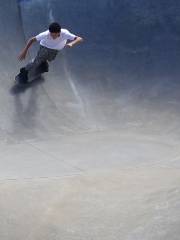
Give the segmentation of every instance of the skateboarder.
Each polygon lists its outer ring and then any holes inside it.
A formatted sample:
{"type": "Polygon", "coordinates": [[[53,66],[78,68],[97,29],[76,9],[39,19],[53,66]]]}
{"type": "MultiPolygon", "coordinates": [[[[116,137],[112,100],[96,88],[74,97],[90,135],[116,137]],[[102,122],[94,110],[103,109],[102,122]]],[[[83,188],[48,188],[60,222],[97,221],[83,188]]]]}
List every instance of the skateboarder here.
{"type": "Polygon", "coordinates": [[[52,22],[54,23],[51,23],[48,30],[39,34],[36,36],[29,39],[25,47],[21,52],[18,58],[21,61],[25,59],[27,54],[28,50],[34,42],[40,42],[40,48],[33,62],[29,63],[24,67],[20,69],[20,72],[19,77],[22,81],[23,83],[27,83],[28,79],[28,72],[33,69],[36,69],[40,67],[42,72],[48,72],[48,62],[49,62],[55,59],[58,53],[58,51],[62,50],[66,46],[71,48],[72,47],[78,43],[82,42],[83,40],[82,38],[78,36],[71,33],[66,29],[61,28],[60,24],[56,22],[52,22]]]}

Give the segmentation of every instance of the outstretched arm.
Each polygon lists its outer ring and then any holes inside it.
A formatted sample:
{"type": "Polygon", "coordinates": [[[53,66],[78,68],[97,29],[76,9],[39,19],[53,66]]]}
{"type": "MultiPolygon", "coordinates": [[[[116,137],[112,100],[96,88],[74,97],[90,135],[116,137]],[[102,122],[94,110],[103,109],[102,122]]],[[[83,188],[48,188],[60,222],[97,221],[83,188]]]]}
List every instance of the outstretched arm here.
{"type": "Polygon", "coordinates": [[[21,52],[18,57],[19,60],[21,61],[25,59],[29,48],[30,48],[33,43],[37,41],[35,37],[33,37],[29,39],[25,47],[21,52]]]}
{"type": "Polygon", "coordinates": [[[66,44],[66,46],[71,47],[72,47],[77,44],[84,41],[82,37],[76,36],[78,37],[74,38],[76,39],[66,44]]]}

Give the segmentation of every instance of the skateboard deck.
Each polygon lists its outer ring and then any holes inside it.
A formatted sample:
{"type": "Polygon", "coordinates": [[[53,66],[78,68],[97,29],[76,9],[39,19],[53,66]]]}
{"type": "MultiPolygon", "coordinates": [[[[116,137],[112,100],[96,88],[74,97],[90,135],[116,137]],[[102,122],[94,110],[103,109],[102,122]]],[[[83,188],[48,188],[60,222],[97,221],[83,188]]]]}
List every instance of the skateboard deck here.
{"type": "Polygon", "coordinates": [[[24,86],[25,86],[32,83],[32,82],[41,78],[43,73],[48,72],[43,70],[41,64],[38,68],[30,70],[28,74],[28,80],[27,82],[23,82],[23,79],[21,79],[21,75],[19,72],[15,77],[15,85],[24,86]]]}
{"type": "Polygon", "coordinates": [[[43,73],[39,73],[37,74],[31,75],[28,77],[28,81],[26,83],[24,82],[23,81],[20,76],[20,74],[16,75],[15,78],[15,83],[16,85],[25,86],[32,83],[32,82],[41,78],[42,74],[43,73]]]}

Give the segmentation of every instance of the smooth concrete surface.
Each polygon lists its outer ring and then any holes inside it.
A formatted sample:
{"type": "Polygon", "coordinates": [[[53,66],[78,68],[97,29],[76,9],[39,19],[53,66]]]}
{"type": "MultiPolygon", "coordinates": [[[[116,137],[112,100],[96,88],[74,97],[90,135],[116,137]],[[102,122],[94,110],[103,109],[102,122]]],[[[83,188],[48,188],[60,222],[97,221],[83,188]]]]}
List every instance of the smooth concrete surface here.
{"type": "Polygon", "coordinates": [[[0,201],[0,240],[47,240],[51,239],[86,240],[179,240],[180,210],[180,136],[180,84],[179,80],[180,46],[179,16],[180,12],[180,2],[161,0],[155,2],[144,0],[90,0],[65,1],[59,0],[9,0],[1,2],[0,13],[0,49],[1,53],[0,76],[0,201]],[[13,80],[20,67],[35,56],[38,44],[32,48],[23,64],[17,61],[17,56],[28,38],[46,29],[51,21],[58,21],[66,28],[84,38],[84,43],[71,49],[64,49],[50,66],[50,72],[27,88],[21,89],[14,88],[13,80]]]}
{"type": "Polygon", "coordinates": [[[1,192],[4,194],[0,196],[1,211],[0,220],[0,230],[2,239],[35,239],[39,240],[48,239],[71,239],[75,240],[82,239],[103,239],[107,240],[112,239],[133,239],[179,239],[179,224],[180,212],[178,210],[180,206],[179,199],[179,183],[180,179],[179,170],[171,169],[154,168],[128,169],[123,169],[87,172],[84,175],[68,177],[57,179],[53,178],[47,179],[16,181],[6,181],[1,184],[1,192]]]}

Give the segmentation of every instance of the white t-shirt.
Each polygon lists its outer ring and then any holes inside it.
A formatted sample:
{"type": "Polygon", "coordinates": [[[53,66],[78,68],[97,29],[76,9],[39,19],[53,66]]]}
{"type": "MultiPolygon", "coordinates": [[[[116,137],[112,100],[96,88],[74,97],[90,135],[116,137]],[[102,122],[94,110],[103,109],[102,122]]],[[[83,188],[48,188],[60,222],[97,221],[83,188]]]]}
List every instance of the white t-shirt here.
{"type": "Polygon", "coordinates": [[[66,29],[61,29],[60,37],[53,39],[50,34],[49,30],[46,31],[41,33],[36,36],[36,40],[40,42],[40,45],[51,49],[60,50],[64,48],[68,40],[74,40],[76,37],[77,36],[71,33],[66,29]]]}

